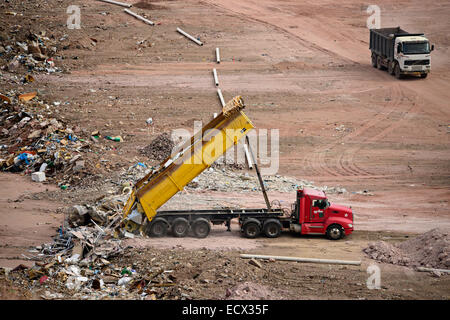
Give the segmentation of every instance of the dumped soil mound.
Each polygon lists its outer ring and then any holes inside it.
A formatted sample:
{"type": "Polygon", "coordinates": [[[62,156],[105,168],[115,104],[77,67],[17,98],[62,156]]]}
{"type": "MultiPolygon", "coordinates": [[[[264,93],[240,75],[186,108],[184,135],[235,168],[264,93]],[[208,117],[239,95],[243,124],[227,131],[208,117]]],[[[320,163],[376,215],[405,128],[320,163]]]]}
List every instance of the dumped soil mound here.
{"type": "Polygon", "coordinates": [[[226,299],[231,300],[279,300],[284,298],[280,294],[276,293],[273,289],[266,286],[251,282],[245,282],[236,286],[230,290],[227,290],[226,299]]]}
{"type": "Polygon", "coordinates": [[[432,268],[450,269],[449,244],[449,236],[447,231],[436,228],[412,239],[396,244],[391,244],[381,241],[369,244],[369,246],[363,250],[370,258],[382,262],[412,267],[416,267],[420,266],[432,268]]]}
{"type": "Polygon", "coordinates": [[[163,133],[155,138],[150,144],[145,147],[141,149],[141,153],[147,156],[148,158],[156,160],[163,160],[169,157],[175,145],[168,133],[163,133]]]}

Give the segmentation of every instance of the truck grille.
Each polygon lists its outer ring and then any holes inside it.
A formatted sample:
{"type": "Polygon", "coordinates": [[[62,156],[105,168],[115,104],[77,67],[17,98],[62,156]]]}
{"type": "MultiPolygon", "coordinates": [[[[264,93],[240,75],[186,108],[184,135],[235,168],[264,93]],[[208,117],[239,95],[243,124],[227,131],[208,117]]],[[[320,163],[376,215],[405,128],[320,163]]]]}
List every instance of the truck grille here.
{"type": "Polygon", "coordinates": [[[403,63],[406,65],[428,65],[430,62],[430,60],[428,59],[424,60],[408,60],[403,63]]]}

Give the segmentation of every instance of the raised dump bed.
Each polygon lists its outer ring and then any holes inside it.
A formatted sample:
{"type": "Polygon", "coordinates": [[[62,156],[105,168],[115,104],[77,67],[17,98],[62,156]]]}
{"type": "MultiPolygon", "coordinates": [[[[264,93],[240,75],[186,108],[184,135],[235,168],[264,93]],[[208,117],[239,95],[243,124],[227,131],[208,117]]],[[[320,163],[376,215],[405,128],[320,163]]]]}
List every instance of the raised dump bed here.
{"type": "Polygon", "coordinates": [[[218,116],[204,126],[200,132],[195,135],[180,148],[180,152],[174,153],[160,164],[157,168],[136,183],[123,211],[124,219],[134,210],[145,214],[149,222],[155,217],[158,209],[196,177],[209,167],[232,146],[236,144],[254,127],[250,120],[241,110],[245,107],[242,99],[238,96],[229,101],[218,116]]]}

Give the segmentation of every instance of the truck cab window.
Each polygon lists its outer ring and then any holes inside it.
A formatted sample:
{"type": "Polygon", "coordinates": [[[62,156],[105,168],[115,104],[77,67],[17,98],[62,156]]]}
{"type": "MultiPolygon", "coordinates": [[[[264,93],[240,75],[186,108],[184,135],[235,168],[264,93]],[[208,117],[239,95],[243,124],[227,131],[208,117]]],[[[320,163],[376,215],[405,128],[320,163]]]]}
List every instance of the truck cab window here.
{"type": "Polygon", "coordinates": [[[407,42],[403,43],[403,52],[406,54],[425,54],[430,53],[429,44],[428,42],[407,42]]]}
{"type": "Polygon", "coordinates": [[[313,207],[315,207],[321,209],[326,209],[328,206],[328,201],[325,199],[316,199],[318,200],[313,200],[313,207]]]}

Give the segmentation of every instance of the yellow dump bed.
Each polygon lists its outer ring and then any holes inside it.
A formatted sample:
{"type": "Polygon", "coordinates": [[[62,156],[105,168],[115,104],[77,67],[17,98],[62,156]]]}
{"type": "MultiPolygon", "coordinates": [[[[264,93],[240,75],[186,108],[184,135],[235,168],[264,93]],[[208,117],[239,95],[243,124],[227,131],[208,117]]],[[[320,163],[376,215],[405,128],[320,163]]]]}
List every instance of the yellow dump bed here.
{"type": "Polygon", "coordinates": [[[137,205],[139,211],[144,211],[149,221],[153,219],[156,214],[156,210],[164,204],[179,191],[181,191],[185,186],[206,169],[221,156],[231,147],[239,142],[254,126],[245,114],[241,111],[244,107],[241,97],[235,97],[227,103],[222,112],[214,119],[202,128],[202,131],[197,133],[181,147],[179,152],[174,152],[153,171],[137,182],[123,210],[123,215],[124,219],[137,205]]]}

